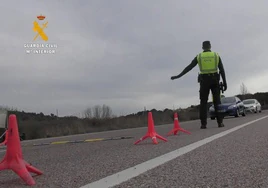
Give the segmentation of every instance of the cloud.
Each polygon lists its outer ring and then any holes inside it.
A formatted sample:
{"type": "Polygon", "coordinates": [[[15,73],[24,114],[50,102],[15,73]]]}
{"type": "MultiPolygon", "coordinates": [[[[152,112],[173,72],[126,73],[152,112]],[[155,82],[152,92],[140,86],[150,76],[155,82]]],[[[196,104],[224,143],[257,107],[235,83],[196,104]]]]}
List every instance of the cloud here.
{"type": "MultiPolygon", "coordinates": [[[[255,2],[251,1],[202,1],[193,3],[173,0],[169,1],[152,0],[146,1],[130,1],[117,0],[113,1],[55,1],[51,2],[39,1],[31,1],[27,4],[17,1],[7,2],[1,5],[2,28],[0,32],[1,46],[0,83],[3,105],[13,106],[26,111],[41,111],[47,114],[54,113],[57,108],[60,115],[70,115],[79,113],[88,107],[98,104],[105,104],[111,106],[115,114],[131,113],[143,110],[144,106],[148,109],[161,109],[177,107],[185,107],[199,103],[199,86],[197,82],[198,66],[178,80],[171,81],[169,77],[179,74],[201,50],[201,43],[205,40],[211,40],[213,50],[219,52],[223,61],[227,77],[228,89],[224,95],[234,95],[240,93],[240,86],[243,81],[251,92],[265,91],[265,84],[267,68],[266,63],[267,28],[264,23],[268,16],[266,9],[268,3],[264,1],[255,2]],[[39,14],[45,15],[48,22],[48,26],[45,31],[49,38],[48,43],[57,44],[56,54],[25,54],[24,43],[31,43],[35,34],[32,29],[34,21],[39,14]]],[[[35,43],[43,43],[40,38],[35,43]]]]}

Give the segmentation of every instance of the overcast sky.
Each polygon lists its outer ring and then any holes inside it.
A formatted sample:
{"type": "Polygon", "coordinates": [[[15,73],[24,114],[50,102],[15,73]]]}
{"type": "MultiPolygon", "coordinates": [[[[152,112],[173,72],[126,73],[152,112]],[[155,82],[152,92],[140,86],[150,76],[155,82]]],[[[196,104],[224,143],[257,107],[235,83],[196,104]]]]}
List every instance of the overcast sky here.
{"type": "Polygon", "coordinates": [[[228,89],[224,94],[228,96],[239,94],[242,81],[251,93],[268,91],[268,61],[267,56],[268,26],[265,24],[268,18],[268,1],[258,1],[240,0],[235,1],[205,0],[201,1],[163,0],[118,0],[58,1],[9,1],[1,2],[1,28],[0,32],[1,58],[0,70],[1,104],[31,112],[56,113],[57,108],[60,116],[71,115],[77,115],[88,107],[105,104],[110,106],[116,115],[123,115],[143,110],[144,106],[149,110],[153,108],[160,110],[167,108],[187,107],[193,104],[199,104],[199,86],[197,82],[198,66],[178,80],[171,81],[169,77],[179,74],[201,50],[203,40],[210,40],[212,44],[212,49],[218,52],[222,58],[227,78],[228,89]],[[29,54],[25,53],[24,43],[34,43],[57,44],[56,54],[29,54]],[[42,41],[40,37],[33,41],[36,34],[33,30],[33,22],[39,14],[47,16],[43,22],[39,21],[40,25],[48,20],[48,26],[44,31],[50,39],[46,42],[42,41]]]}

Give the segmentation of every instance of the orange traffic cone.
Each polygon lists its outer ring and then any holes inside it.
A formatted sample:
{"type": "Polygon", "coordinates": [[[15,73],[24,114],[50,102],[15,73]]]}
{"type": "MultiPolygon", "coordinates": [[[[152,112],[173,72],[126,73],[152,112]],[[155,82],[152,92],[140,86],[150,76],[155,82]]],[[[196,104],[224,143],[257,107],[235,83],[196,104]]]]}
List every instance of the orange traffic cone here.
{"type": "Polygon", "coordinates": [[[12,170],[22,179],[29,185],[34,185],[35,183],[34,179],[33,178],[30,173],[31,172],[40,175],[42,174],[42,172],[29,164],[23,159],[21,146],[20,141],[16,116],[12,113],[9,117],[8,133],[7,146],[6,154],[3,160],[1,161],[0,166],[0,171],[8,169],[12,170]]]}
{"type": "Polygon", "coordinates": [[[173,133],[175,135],[180,131],[188,134],[192,134],[190,132],[185,130],[181,128],[179,122],[177,113],[175,111],[174,116],[174,127],[168,134],[168,136],[172,134],[173,133]]]}
{"type": "Polygon", "coordinates": [[[166,139],[158,134],[157,134],[155,130],[154,123],[152,115],[152,112],[149,112],[148,115],[148,130],[147,134],[138,140],[134,143],[135,145],[144,140],[150,137],[152,138],[154,144],[158,144],[157,139],[158,138],[166,142],[167,142],[167,139],[166,139]]]}
{"type": "Polygon", "coordinates": [[[6,129],[5,134],[5,139],[1,144],[0,142],[0,146],[8,144],[7,143],[8,135],[8,131],[6,129]]]}

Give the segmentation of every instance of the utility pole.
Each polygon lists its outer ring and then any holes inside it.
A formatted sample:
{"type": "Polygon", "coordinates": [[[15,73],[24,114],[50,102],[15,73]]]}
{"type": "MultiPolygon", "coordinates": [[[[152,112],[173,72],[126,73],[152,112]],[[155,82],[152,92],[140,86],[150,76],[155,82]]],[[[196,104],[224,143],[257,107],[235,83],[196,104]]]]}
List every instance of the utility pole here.
{"type": "Polygon", "coordinates": [[[146,107],[144,107],[144,125],[146,125],[146,107]]]}

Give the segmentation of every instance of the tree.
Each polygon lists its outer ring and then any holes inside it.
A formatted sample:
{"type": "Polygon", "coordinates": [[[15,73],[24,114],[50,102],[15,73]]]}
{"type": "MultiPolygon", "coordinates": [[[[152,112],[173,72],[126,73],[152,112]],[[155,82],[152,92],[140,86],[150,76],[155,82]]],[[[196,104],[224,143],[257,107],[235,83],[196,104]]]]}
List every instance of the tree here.
{"type": "Polygon", "coordinates": [[[84,112],[84,117],[87,118],[92,118],[92,109],[91,108],[87,108],[84,112]]]}
{"type": "Polygon", "coordinates": [[[93,117],[97,119],[100,119],[101,117],[102,109],[100,105],[95,105],[93,108],[93,117]]]}
{"type": "Polygon", "coordinates": [[[112,110],[109,106],[105,105],[103,105],[102,108],[102,118],[106,119],[107,118],[111,118],[112,116],[112,110]]]}
{"type": "Polygon", "coordinates": [[[249,94],[248,90],[244,83],[242,83],[240,87],[241,97],[242,100],[245,100],[246,99],[248,94],[249,94]]]}
{"type": "Polygon", "coordinates": [[[113,117],[112,111],[111,107],[110,107],[106,105],[101,105],[103,106],[97,105],[95,105],[95,106],[91,108],[87,108],[84,112],[85,119],[86,118],[92,118],[101,119],[105,119],[113,117]]]}
{"type": "Polygon", "coordinates": [[[240,89],[241,95],[245,95],[249,93],[248,92],[247,88],[243,82],[240,87],[240,89]]]}

